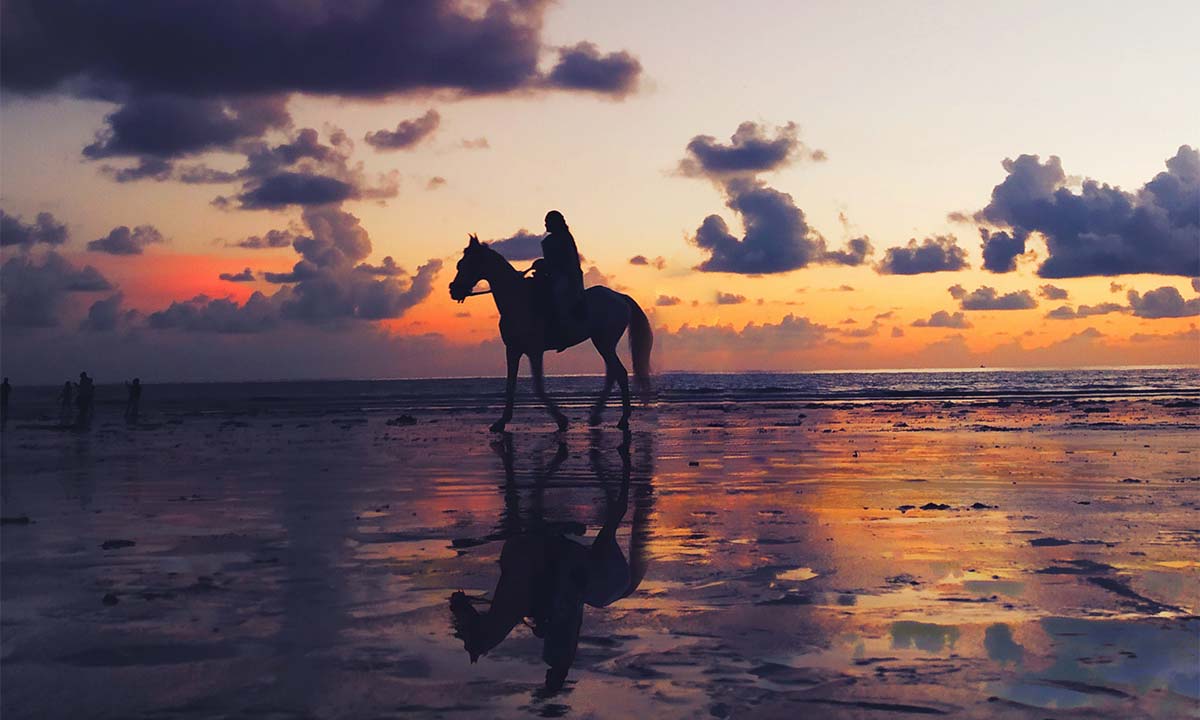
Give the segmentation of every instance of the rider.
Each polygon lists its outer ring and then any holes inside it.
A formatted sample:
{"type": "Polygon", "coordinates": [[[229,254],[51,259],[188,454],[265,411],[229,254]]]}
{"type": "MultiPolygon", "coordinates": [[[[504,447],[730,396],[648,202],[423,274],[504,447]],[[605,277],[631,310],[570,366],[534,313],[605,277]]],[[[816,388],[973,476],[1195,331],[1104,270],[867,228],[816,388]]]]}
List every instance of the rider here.
{"type": "Polygon", "coordinates": [[[573,320],[579,321],[579,314],[582,309],[583,274],[576,244],[562,213],[552,209],[545,217],[545,227],[548,234],[542,241],[543,257],[533,263],[540,305],[551,308],[547,316],[548,333],[553,342],[553,346],[560,352],[568,346],[569,341],[566,330],[573,320]]]}

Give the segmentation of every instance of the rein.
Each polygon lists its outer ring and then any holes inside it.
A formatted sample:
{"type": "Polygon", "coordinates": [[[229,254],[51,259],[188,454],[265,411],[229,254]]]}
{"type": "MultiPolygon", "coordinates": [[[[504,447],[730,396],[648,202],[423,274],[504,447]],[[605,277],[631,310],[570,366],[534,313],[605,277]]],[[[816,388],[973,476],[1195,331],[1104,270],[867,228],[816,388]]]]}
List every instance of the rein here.
{"type": "MultiPolygon", "coordinates": [[[[493,292],[490,288],[487,290],[482,290],[469,292],[463,299],[458,301],[460,304],[465,301],[466,297],[478,296],[481,295],[490,294],[493,292]]],[[[534,269],[531,267],[519,273],[522,278],[534,269]]]]}

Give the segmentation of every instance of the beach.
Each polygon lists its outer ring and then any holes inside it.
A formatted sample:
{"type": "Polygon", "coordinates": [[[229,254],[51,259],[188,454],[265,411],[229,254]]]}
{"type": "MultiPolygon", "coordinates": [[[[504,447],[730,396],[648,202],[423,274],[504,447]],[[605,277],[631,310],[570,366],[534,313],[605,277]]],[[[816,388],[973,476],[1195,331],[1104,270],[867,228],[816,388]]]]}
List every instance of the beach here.
{"type": "Polygon", "coordinates": [[[240,386],[148,388],[139,424],[120,421],[118,388],[100,388],[97,417],[90,431],[57,429],[52,408],[15,411],[3,436],[3,525],[0,529],[0,710],[6,718],[35,718],[750,717],[1176,718],[1200,716],[1200,447],[1195,368],[1105,384],[1083,375],[1070,382],[986,375],[955,383],[873,375],[868,381],[676,377],[664,399],[636,407],[628,435],[615,428],[615,406],[599,429],[586,427],[586,401],[598,378],[565,379],[555,386],[574,425],[559,434],[525,389],[509,434],[487,432],[499,412],[499,379],[392,388],[369,394],[335,385],[301,390],[240,386]],[[500,554],[521,548],[514,538],[566,538],[584,548],[616,517],[616,547],[628,566],[629,594],[583,610],[574,657],[561,690],[547,691],[543,641],[522,624],[473,663],[451,619],[450,596],[492,597],[501,575],[500,554]]]}

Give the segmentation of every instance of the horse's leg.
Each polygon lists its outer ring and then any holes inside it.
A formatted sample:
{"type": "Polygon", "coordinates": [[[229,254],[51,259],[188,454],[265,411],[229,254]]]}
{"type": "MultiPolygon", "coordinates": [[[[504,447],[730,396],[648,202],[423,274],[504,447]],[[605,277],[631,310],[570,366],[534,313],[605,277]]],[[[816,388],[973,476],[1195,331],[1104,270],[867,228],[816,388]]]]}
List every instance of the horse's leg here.
{"type": "Polygon", "coordinates": [[[623,410],[621,418],[617,425],[620,430],[628,429],[630,416],[632,411],[627,370],[621,362],[614,343],[601,353],[605,361],[609,376],[615,378],[621,389],[623,410]]]}
{"type": "Polygon", "coordinates": [[[530,352],[529,357],[535,392],[557,424],[559,431],[565,431],[568,426],[568,421],[558,407],[545,391],[543,368],[543,352],[530,352]]]}
{"type": "Polygon", "coordinates": [[[602,421],[602,415],[610,395],[612,386],[616,380],[616,376],[614,368],[605,355],[605,351],[600,340],[593,338],[593,344],[604,359],[606,371],[604,385],[601,393],[597,400],[593,406],[589,415],[589,424],[592,426],[600,425],[602,421]]]}
{"type": "Polygon", "coordinates": [[[511,420],[513,414],[516,384],[519,368],[521,353],[518,349],[506,345],[507,372],[506,385],[506,404],[501,418],[490,426],[491,432],[503,432],[507,423],[511,420]]]}

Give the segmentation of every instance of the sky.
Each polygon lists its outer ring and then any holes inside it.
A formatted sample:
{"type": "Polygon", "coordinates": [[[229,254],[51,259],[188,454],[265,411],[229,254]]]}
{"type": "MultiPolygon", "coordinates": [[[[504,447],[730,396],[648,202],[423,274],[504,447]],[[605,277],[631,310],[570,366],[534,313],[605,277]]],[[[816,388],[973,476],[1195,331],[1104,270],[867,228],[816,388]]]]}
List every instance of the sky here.
{"type": "MultiPolygon", "coordinates": [[[[1200,364],[1200,95],[1190,90],[1200,55],[1191,33],[1200,17],[1195,3],[935,3],[501,2],[84,2],[19,0],[0,7],[0,363],[15,382],[56,383],[83,370],[112,381],[139,375],[145,381],[500,375],[504,370],[495,306],[487,295],[454,304],[446,290],[470,232],[500,248],[521,269],[533,261],[546,210],[562,210],[580,247],[588,280],[630,294],[652,318],[655,369],[717,371],[1200,364]]],[[[550,358],[549,372],[599,372],[603,365],[589,345],[550,358]]]]}

